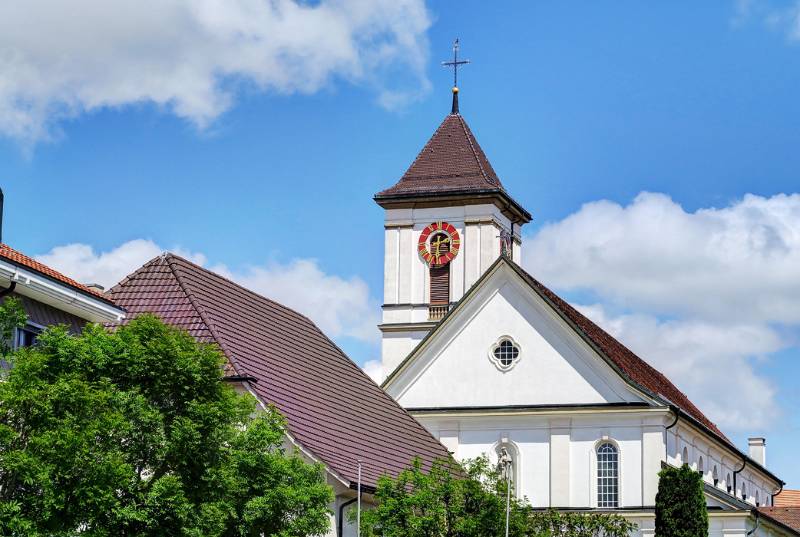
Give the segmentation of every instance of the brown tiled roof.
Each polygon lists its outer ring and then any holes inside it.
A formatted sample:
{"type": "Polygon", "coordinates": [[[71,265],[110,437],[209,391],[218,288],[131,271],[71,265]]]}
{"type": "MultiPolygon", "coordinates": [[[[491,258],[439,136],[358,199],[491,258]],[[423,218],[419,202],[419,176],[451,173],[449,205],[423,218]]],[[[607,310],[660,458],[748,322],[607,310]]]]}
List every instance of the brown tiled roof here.
{"type": "Polygon", "coordinates": [[[800,490],[784,489],[774,497],[774,505],[783,507],[788,506],[800,507],[800,490]]]}
{"type": "Polygon", "coordinates": [[[376,196],[382,196],[403,193],[438,192],[456,190],[501,190],[503,186],[471,131],[460,114],[450,114],[443,121],[398,183],[392,187],[381,192],[376,196]]]}
{"type": "Polygon", "coordinates": [[[33,271],[74,289],[110,304],[114,305],[113,301],[103,293],[95,289],[90,288],[41,263],[27,256],[5,244],[0,243],[0,258],[4,259],[24,268],[33,271]]]}
{"type": "Polygon", "coordinates": [[[363,460],[363,484],[374,486],[378,477],[385,473],[396,474],[417,455],[429,464],[433,459],[449,456],[446,449],[379,387],[306,317],[282,305],[250,291],[219,275],[172,254],[166,254],[150,261],[109,291],[115,300],[127,309],[130,317],[143,312],[154,312],[170,324],[186,329],[199,340],[217,343],[232,365],[230,373],[257,379],[251,386],[263,403],[274,403],[287,418],[290,432],[296,440],[342,478],[352,483],[357,480],[357,459],[363,460]]]}
{"type": "Polygon", "coordinates": [[[376,194],[375,199],[379,202],[389,199],[449,194],[494,194],[516,207],[526,221],[530,221],[530,215],[507,194],[501,182],[463,117],[456,112],[445,117],[445,118],[400,180],[393,186],[376,194]]]}
{"type": "Polygon", "coordinates": [[[790,507],[783,507],[775,506],[773,507],[762,507],[758,508],[759,512],[795,530],[800,531],[800,506],[790,507]]]}

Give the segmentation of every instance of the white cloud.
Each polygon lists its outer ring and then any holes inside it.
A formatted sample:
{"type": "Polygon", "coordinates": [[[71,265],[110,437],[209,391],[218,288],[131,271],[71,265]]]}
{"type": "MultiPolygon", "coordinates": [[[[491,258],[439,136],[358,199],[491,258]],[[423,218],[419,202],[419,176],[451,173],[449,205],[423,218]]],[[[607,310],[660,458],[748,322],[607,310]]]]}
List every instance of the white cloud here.
{"type": "Polygon", "coordinates": [[[378,384],[382,383],[385,378],[386,378],[386,374],[383,368],[381,360],[370,360],[365,362],[362,368],[365,372],[372,380],[378,384]]]}
{"type": "MultiPolygon", "coordinates": [[[[37,260],[61,272],[82,283],[98,283],[107,289],[151,259],[161,254],[164,250],[151,240],[138,239],[127,242],[109,251],[97,253],[91,246],[85,244],[77,243],[54,247],[50,252],[35,257],[37,260]]],[[[175,253],[201,265],[206,262],[206,258],[202,254],[189,252],[176,248],[175,253]]]]}
{"type": "Polygon", "coordinates": [[[288,0],[82,0],[67,2],[50,0],[0,3],[0,133],[29,143],[50,137],[58,120],[99,109],[143,103],[156,104],[202,128],[232,105],[238,90],[247,87],[282,93],[313,93],[336,78],[375,88],[379,102],[396,106],[429,88],[424,73],[428,47],[426,32],[431,22],[423,0],[322,0],[317,3],[288,0]],[[381,80],[390,79],[401,86],[387,87],[381,80]]]}
{"type": "Polygon", "coordinates": [[[626,206],[608,201],[590,202],[565,219],[544,226],[537,234],[526,238],[523,253],[525,267],[550,286],[562,291],[591,292],[602,304],[584,308],[587,314],[674,381],[710,418],[726,428],[739,431],[766,427],[778,412],[775,386],[758,371],[759,359],[794,343],[787,338],[800,324],[800,281],[797,270],[800,265],[800,195],[778,195],[768,198],[749,195],[722,208],[711,208],[688,212],[664,194],[642,193],[626,206]],[[609,315],[609,311],[635,311],[637,314],[609,315]]]}
{"type": "Polygon", "coordinates": [[[606,300],[638,310],[662,314],[690,315],[729,322],[759,322],[800,323],[800,279],[796,276],[800,262],[800,195],[777,195],[770,198],[748,195],[727,207],[688,212],[664,194],[642,193],[626,207],[609,201],[593,202],[561,221],[547,225],[525,242],[523,263],[542,279],[562,289],[590,289],[606,300]]]}
{"type": "MultiPolygon", "coordinates": [[[[380,309],[376,300],[371,297],[366,283],[358,277],[345,278],[325,273],[314,259],[296,259],[287,264],[271,263],[249,266],[242,269],[231,269],[221,264],[211,269],[262,295],[288,306],[308,316],[330,337],[349,337],[375,344],[379,339],[377,327],[380,309]]],[[[149,260],[161,254],[165,250],[151,240],[136,239],[125,243],[107,252],[95,252],[91,246],[84,244],[71,244],[57,247],[35,259],[79,281],[99,283],[109,288],[149,260]]],[[[176,248],[173,252],[198,264],[206,265],[206,258],[203,254],[176,248]]]]}

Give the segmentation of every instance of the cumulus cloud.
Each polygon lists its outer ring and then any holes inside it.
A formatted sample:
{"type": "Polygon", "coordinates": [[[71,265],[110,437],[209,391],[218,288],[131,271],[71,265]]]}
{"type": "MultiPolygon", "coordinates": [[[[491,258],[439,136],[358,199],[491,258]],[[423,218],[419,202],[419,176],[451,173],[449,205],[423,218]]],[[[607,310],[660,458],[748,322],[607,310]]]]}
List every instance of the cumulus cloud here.
{"type": "MultiPolygon", "coordinates": [[[[349,337],[374,344],[380,339],[377,327],[380,308],[376,300],[371,297],[366,283],[358,277],[344,278],[324,272],[315,259],[296,259],[288,263],[271,263],[248,266],[241,269],[232,269],[220,264],[211,269],[258,293],[292,308],[309,317],[331,338],[349,337]]],[[[53,248],[50,252],[36,257],[40,261],[82,282],[96,282],[108,288],[154,257],[159,255],[165,250],[152,241],[139,239],[127,242],[106,252],[96,252],[91,246],[84,244],[72,244],[53,248]]],[[[174,247],[173,252],[201,265],[207,264],[205,255],[174,247]]]]}
{"type": "Polygon", "coordinates": [[[284,93],[313,93],[336,78],[376,89],[379,103],[395,107],[427,90],[429,84],[424,74],[428,46],[426,32],[431,22],[423,0],[324,0],[314,3],[292,0],[82,0],[67,2],[30,0],[0,3],[0,133],[29,143],[50,137],[57,121],[103,108],[152,103],[203,128],[231,106],[238,91],[247,88],[284,93]],[[390,78],[402,86],[388,86],[382,81],[390,78]]]}
{"type": "MultiPolygon", "coordinates": [[[[151,259],[161,254],[164,250],[151,240],[138,239],[127,242],[106,252],[97,252],[88,244],[76,243],[55,247],[49,252],[35,258],[48,266],[52,267],[82,283],[98,283],[107,289],[151,259]]],[[[205,264],[206,260],[204,254],[189,252],[178,247],[174,252],[198,264],[205,264]]]]}
{"type": "Polygon", "coordinates": [[[726,207],[687,212],[665,194],[643,193],[627,206],[607,201],[589,203],[562,221],[547,225],[524,245],[525,264],[541,278],[560,288],[593,290],[602,298],[636,309],[661,314],[691,315],[730,322],[761,322],[800,323],[800,279],[796,276],[800,262],[800,195],[779,195],[769,198],[750,195],[726,207]]]}
{"type": "Polygon", "coordinates": [[[749,195],[725,207],[688,212],[664,194],[642,193],[626,206],[605,200],[589,203],[565,219],[547,225],[525,241],[523,262],[529,271],[558,290],[593,294],[601,303],[582,307],[586,314],[667,375],[716,422],[731,430],[750,430],[766,426],[777,413],[776,387],[757,370],[758,359],[792,344],[782,333],[800,324],[800,279],[796,278],[800,260],[800,195],[778,195],[768,198],[749,195]],[[634,310],[635,314],[608,313],[634,310]]]}

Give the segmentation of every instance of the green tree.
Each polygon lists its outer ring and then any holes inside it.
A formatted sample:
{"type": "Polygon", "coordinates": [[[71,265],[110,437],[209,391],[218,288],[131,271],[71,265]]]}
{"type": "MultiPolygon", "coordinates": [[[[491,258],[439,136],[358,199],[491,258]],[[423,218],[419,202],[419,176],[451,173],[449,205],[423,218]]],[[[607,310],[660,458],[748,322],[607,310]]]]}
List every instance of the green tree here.
{"type": "MultiPolygon", "coordinates": [[[[428,471],[424,470],[419,460],[415,460],[411,467],[399,473],[396,478],[385,476],[379,479],[375,495],[377,506],[362,513],[362,534],[366,537],[470,537],[502,536],[505,530],[507,483],[501,472],[484,457],[460,465],[452,460],[437,460],[428,471]]],[[[614,514],[576,513],[534,510],[525,499],[517,499],[512,495],[510,504],[509,535],[516,537],[596,537],[623,537],[629,535],[637,526],[614,514]]]]}
{"type": "Polygon", "coordinates": [[[655,533],[660,537],[708,537],[708,513],[703,488],[702,476],[687,465],[678,468],[670,467],[663,468],[659,475],[659,484],[656,499],[656,510],[655,533]]]}
{"type": "Polygon", "coordinates": [[[7,297],[0,304],[0,357],[6,357],[11,351],[16,328],[21,328],[25,326],[27,319],[25,312],[19,300],[15,297],[7,297]]]}
{"type": "Polygon", "coordinates": [[[113,332],[96,325],[87,326],[79,337],[71,335],[62,326],[44,330],[35,346],[11,354],[12,369],[0,386],[0,535],[51,536],[259,536],[298,537],[326,533],[332,492],[320,466],[309,464],[284,449],[285,419],[273,408],[258,413],[253,397],[239,394],[222,380],[223,356],[214,346],[199,344],[185,332],[169,327],[153,316],[141,316],[113,332]]]}

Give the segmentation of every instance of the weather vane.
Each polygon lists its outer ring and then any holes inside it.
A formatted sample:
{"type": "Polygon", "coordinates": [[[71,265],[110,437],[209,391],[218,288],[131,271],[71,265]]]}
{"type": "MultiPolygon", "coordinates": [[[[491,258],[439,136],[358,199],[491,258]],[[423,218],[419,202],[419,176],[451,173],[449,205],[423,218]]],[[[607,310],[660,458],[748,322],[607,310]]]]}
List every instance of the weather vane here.
{"type": "Polygon", "coordinates": [[[453,100],[452,113],[454,114],[458,113],[458,90],[457,75],[459,66],[469,64],[470,60],[458,60],[459,44],[459,39],[456,38],[453,45],[453,61],[443,61],[442,64],[445,67],[453,67],[454,81],[452,90],[453,94],[453,100]]]}

